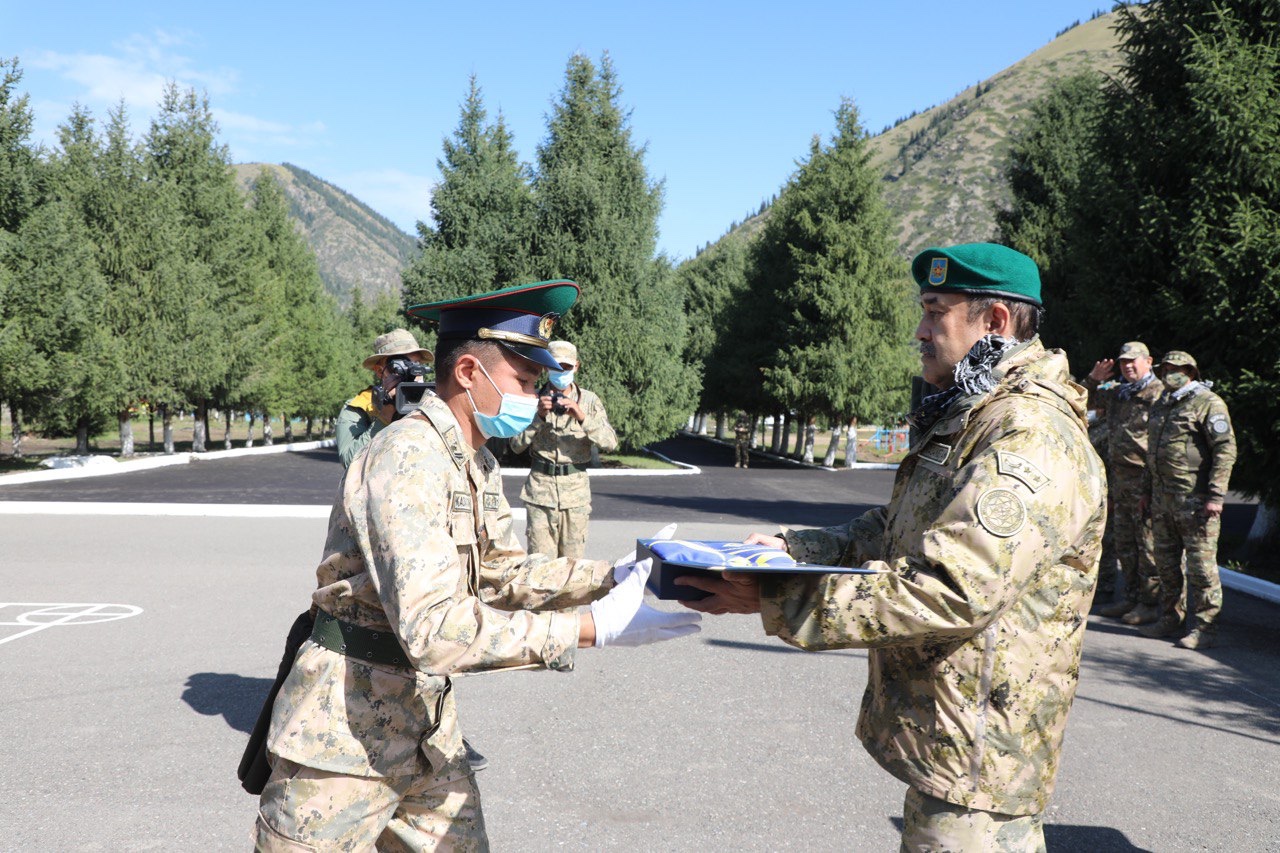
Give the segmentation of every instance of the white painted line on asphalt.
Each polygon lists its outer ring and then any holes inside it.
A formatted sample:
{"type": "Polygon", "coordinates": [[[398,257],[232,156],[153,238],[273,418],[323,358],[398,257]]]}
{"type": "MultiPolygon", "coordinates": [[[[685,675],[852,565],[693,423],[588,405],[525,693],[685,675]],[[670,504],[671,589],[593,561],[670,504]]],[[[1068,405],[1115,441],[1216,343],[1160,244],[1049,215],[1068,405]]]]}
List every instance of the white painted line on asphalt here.
{"type": "Polygon", "coordinates": [[[5,637],[0,637],[0,645],[52,627],[98,623],[128,618],[143,613],[142,608],[131,605],[99,603],[42,603],[19,602],[15,603],[0,603],[0,627],[26,627],[27,629],[5,637]],[[17,621],[7,621],[5,608],[29,608],[9,618],[17,621]]]}
{"type": "MultiPolygon", "coordinates": [[[[330,505],[203,504],[183,503],[52,502],[33,501],[0,501],[0,515],[121,516],[213,517],[232,518],[267,518],[328,519],[331,509],[330,505]]],[[[512,519],[523,522],[526,517],[526,509],[512,508],[512,519]]]]}

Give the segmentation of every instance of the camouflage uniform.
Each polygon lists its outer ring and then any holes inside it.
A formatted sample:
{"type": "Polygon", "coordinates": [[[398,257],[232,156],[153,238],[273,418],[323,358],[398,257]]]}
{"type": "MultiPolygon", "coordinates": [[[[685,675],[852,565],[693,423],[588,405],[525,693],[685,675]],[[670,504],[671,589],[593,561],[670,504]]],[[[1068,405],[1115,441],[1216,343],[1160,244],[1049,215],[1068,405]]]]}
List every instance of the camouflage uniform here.
{"type": "MultiPolygon", "coordinates": [[[[1107,523],[1104,530],[1099,568],[1098,585],[1095,601],[1107,605],[1114,597],[1117,578],[1117,563],[1114,540],[1114,515],[1109,498],[1108,503],[1107,523]]],[[[1096,452],[1105,464],[1108,454],[1109,430],[1105,412],[1088,426],[1089,439],[1096,452]]]]}
{"type": "Polygon", "coordinates": [[[743,415],[737,419],[734,426],[735,440],[735,467],[749,468],[749,449],[751,434],[751,426],[749,420],[743,415]]]}
{"type": "MultiPolygon", "coordinates": [[[[839,527],[783,532],[791,554],[801,561],[866,566],[882,571],[868,575],[780,576],[761,581],[761,611],[766,631],[804,649],[869,647],[869,677],[856,732],[880,766],[921,794],[970,809],[1007,815],[1038,815],[1043,811],[1055,781],[1066,720],[1076,687],[1087,614],[1094,591],[1105,513],[1106,474],[1086,435],[1084,390],[1069,379],[1066,356],[1034,339],[1007,351],[992,373],[999,383],[989,392],[960,396],[920,438],[899,467],[891,502],[839,527]]],[[[904,840],[918,831],[909,812],[904,840]]]]}
{"type": "Polygon", "coordinates": [[[554,559],[520,550],[496,461],[486,449],[474,452],[461,441],[457,421],[443,400],[428,396],[417,413],[387,426],[348,470],[332,514],[312,608],[373,631],[394,634],[413,669],[352,659],[310,640],[304,643],[274,705],[268,744],[274,772],[262,795],[257,831],[261,849],[372,848],[374,844],[421,849],[486,849],[483,819],[473,773],[465,760],[449,676],[453,673],[531,665],[566,671],[573,667],[580,620],[574,607],[599,597],[613,581],[610,563],[554,559]]]}
{"type": "Polygon", "coordinates": [[[521,434],[511,439],[511,449],[518,454],[529,448],[532,464],[571,466],[565,473],[549,473],[532,468],[520,494],[527,511],[527,544],[530,552],[578,558],[585,552],[591,504],[589,477],[586,469],[592,458],[592,445],[605,452],[615,450],[619,442],[599,397],[588,390],[576,386],[576,401],[586,416],[581,424],[569,411],[562,414],[549,413],[545,419],[539,418],[521,434]]]}
{"type": "Polygon", "coordinates": [[[1124,384],[1117,384],[1108,389],[1099,388],[1096,382],[1087,376],[1084,382],[1094,400],[1105,403],[1108,438],[1107,470],[1111,513],[1109,520],[1114,529],[1116,555],[1124,580],[1126,605],[1130,611],[1140,605],[1147,608],[1148,619],[1152,619],[1159,604],[1159,579],[1154,560],[1154,544],[1150,518],[1139,509],[1140,499],[1147,493],[1143,486],[1146,464],[1148,423],[1151,408],[1161,395],[1164,387],[1152,372],[1145,386],[1124,400],[1119,393],[1124,384]]]}
{"type": "Polygon", "coordinates": [[[1222,600],[1217,558],[1220,517],[1207,515],[1203,510],[1206,500],[1224,501],[1236,455],[1236,446],[1228,410],[1223,400],[1202,383],[1182,389],[1189,392],[1179,396],[1167,391],[1153,409],[1149,427],[1148,484],[1155,539],[1155,557],[1161,580],[1161,617],[1158,625],[1170,633],[1181,626],[1183,586],[1182,564],[1185,551],[1186,567],[1187,607],[1192,620],[1191,630],[1213,635],[1222,600]]]}

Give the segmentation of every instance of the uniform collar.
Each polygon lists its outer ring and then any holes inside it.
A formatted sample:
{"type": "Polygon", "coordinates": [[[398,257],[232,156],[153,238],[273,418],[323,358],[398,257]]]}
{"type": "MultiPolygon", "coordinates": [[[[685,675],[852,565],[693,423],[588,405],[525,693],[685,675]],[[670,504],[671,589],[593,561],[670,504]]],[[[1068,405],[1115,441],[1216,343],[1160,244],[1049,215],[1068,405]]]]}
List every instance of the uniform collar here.
{"type": "Polygon", "coordinates": [[[483,474],[488,474],[493,458],[484,447],[474,451],[461,440],[461,429],[452,411],[445,402],[433,395],[427,397],[419,408],[420,412],[439,434],[456,466],[461,470],[466,468],[469,462],[474,462],[483,474]]]}

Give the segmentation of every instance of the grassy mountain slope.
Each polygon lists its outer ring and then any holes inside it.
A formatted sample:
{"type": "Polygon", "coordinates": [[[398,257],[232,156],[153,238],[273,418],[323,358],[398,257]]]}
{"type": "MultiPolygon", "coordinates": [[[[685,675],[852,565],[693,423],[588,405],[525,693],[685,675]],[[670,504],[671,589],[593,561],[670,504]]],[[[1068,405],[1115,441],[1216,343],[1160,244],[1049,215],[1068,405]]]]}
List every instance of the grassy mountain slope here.
{"type": "MultiPolygon", "coordinates": [[[[949,101],[920,112],[871,138],[872,159],[884,172],[886,202],[899,224],[898,244],[906,257],[927,246],[986,240],[995,237],[994,208],[1008,202],[1008,190],[1002,172],[1011,132],[1015,132],[1031,103],[1054,81],[1088,69],[1111,75],[1121,60],[1113,27],[1117,15],[1108,13],[1066,31],[1042,48],[985,81],[968,88],[949,101]]],[[[730,232],[737,237],[752,236],[762,228],[767,209],[730,232]]]]}
{"type": "Polygon", "coordinates": [[[327,289],[344,304],[349,303],[352,291],[359,289],[369,299],[382,292],[400,293],[400,273],[416,250],[416,240],[348,193],[300,168],[288,163],[281,165],[256,163],[235,165],[238,180],[247,188],[265,167],[281,183],[290,206],[290,214],[316,255],[321,276],[327,289]]]}

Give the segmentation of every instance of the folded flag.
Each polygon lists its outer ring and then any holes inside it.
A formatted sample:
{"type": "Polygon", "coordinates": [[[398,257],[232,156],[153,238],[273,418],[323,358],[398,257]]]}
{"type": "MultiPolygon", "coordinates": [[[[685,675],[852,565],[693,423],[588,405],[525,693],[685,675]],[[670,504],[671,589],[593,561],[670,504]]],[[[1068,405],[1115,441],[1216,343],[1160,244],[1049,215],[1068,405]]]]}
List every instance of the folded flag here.
{"type": "Polygon", "coordinates": [[[842,573],[873,573],[873,570],[856,567],[842,567],[799,563],[784,551],[762,545],[725,541],[639,539],[637,543],[637,554],[640,559],[653,558],[653,569],[649,579],[649,587],[660,600],[696,600],[708,596],[706,592],[674,583],[677,577],[694,576],[713,577],[723,570],[764,573],[808,573],[819,574],[842,573]]]}

